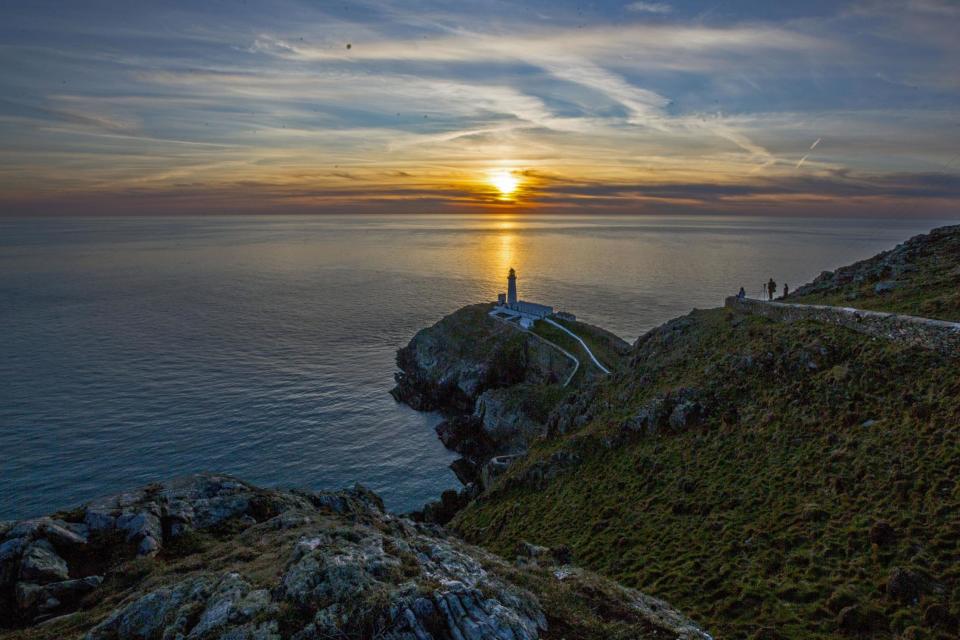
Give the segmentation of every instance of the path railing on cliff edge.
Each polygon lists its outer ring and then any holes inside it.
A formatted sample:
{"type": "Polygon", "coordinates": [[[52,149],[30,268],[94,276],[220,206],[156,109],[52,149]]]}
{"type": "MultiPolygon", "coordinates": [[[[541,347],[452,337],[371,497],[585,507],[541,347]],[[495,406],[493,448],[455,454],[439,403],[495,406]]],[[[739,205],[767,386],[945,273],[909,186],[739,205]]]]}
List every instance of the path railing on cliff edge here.
{"type": "Polygon", "coordinates": [[[871,336],[933,350],[949,355],[960,355],[960,322],[952,322],[886,312],[863,310],[855,308],[767,301],[732,296],[725,299],[725,306],[735,311],[757,315],[776,321],[788,322],[808,320],[840,326],[871,336]]]}

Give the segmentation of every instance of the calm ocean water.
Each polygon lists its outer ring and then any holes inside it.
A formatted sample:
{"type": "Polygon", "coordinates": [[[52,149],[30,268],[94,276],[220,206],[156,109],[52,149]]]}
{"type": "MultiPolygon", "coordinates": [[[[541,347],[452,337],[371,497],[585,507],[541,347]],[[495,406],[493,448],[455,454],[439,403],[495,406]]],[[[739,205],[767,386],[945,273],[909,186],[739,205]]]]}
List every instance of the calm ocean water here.
{"type": "Polygon", "coordinates": [[[38,515],[100,495],[171,476],[203,470],[227,472],[264,485],[338,488],[359,481],[379,492],[393,510],[412,510],[457,483],[447,466],[454,457],[439,444],[431,427],[440,419],[396,404],[390,396],[395,351],[419,329],[464,304],[495,298],[511,265],[518,270],[521,297],[563,308],[632,340],[649,328],[696,307],[716,306],[742,284],[754,296],[768,276],[795,287],[827,269],[865,257],[946,221],[858,220],[692,217],[634,217],[384,216],[376,217],[0,219],[0,519],[38,515]]]}

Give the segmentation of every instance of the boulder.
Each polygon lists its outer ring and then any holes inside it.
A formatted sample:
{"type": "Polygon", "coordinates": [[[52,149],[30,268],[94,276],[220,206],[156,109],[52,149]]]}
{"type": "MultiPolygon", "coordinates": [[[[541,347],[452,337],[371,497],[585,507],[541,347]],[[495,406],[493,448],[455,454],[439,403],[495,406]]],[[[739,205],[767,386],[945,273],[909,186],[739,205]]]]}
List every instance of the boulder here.
{"type": "Polygon", "coordinates": [[[19,577],[21,581],[42,584],[67,580],[70,575],[66,561],[58,555],[53,546],[46,539],[40,539],[30,544],[21,556],[19,577]]]}
{"type": "Polygon", "coordinates": [[[188,640],[205,638],[211,636],[217,631],[223,631],[228,625],[246,622],[271,606],[269,592],[263,589],[253,590],[248,582],[239,573],[227,573],[220,581],[211,594],[199,619],[187,636],[188,640]]]}
{"type": "Polygon", "coordinates": [[[87,594],[93,591],[101,585],[103,580],[102,576],[90,576],[85,578],[68,580],[41,585],[27,582],[17,582],[15,593],[18,607],[23,611],[28,612],[28,617],[32,617],[36,614],[49,614],[65,606],[73,605],[87,594]]]}
{"type": "Polygon", "coordinates": [[[0,589],[13,584],[18,574],[18,565],[21,555],[28,545],[28,541],[24,538],[12,538],[0,544],[0,589]]]}
{"type": "Polygon", "coordinates": [[[160,518],[154,513],[160,510],[155,504],[149,503],[146,510],[123,514],[116,519],[116,528],[120,531],[125,533],[127,541],[137,543],[138,547],[138,555],[145,556],[152,555],[159,551],[162,538],[162,530],[160,518]]]}
{"type": "Polygon", "coordinates": [[[150,592],[137,599],[126,606],[116,610],[87,634],[86,640],[143,639],[164,637],[173,638],[186,633],[191,622],[204,605],[212,589],[211,580],[205,577],[187,579],[171,586],[163,587],[150,592]]]}

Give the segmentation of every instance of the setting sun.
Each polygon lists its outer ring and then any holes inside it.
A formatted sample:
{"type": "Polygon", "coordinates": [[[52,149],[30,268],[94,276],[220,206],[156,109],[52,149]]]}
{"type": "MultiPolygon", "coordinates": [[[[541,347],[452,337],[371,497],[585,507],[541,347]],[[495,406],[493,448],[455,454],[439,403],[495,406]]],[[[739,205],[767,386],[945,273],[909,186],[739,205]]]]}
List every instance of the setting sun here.
{"type": "Polygon", "coordinates": [[[491,174],[489,179],[491,184],[499,190],[502,199],[508,199],[517,189],[519,185],[519,181],[510,171],[504,170],[500,170],[491,174]]]}

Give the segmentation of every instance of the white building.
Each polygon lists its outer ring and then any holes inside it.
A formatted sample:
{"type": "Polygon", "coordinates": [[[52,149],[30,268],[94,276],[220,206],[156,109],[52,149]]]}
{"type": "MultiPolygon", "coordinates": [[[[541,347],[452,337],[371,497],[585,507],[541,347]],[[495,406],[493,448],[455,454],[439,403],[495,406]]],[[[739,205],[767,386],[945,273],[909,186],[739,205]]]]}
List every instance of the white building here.
{"type": "Polygon", "coordinates": [[[530,328],[536,320],[550,316],[554,313],[553,308],[549,306],[517,299],[516,272],[512,267],[508,274],[508,293],[499,293],[497,305],[491,313],[508,319],[517,321],[522,328],[530,328]]]}

